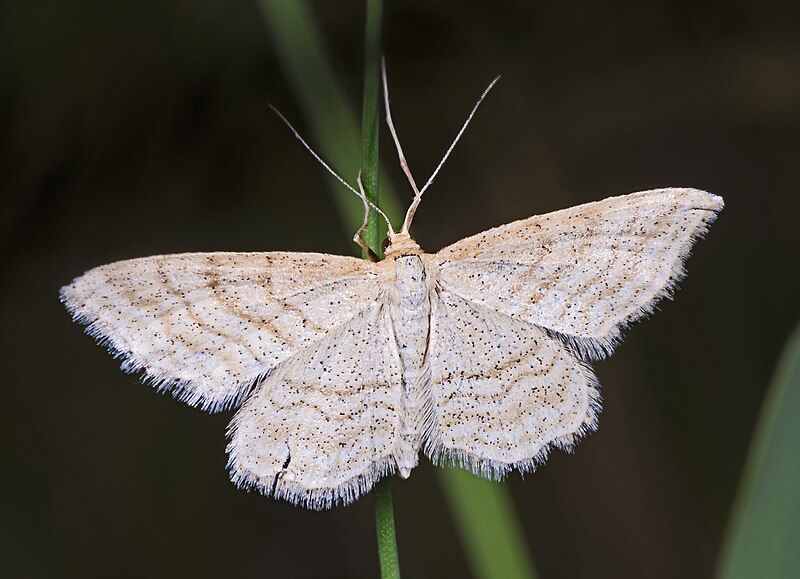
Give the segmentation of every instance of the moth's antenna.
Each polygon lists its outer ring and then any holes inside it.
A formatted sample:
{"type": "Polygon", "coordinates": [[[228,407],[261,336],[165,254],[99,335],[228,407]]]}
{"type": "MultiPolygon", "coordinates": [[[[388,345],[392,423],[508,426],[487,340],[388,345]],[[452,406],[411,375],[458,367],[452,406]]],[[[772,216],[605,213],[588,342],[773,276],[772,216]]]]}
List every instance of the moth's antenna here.
{"type": "Polygon", "coordinates": [[[332,175],[343,185],[358,196],[360,196],[359,192],[334,171],[310,146],[302,137],[299,133],[283,114],[275,107],[270,102],[269,105],[270,108],[287,126],[293,134],[302,144],[313,157],[332,175]]]}
{"type": "Polygon", "coordinates": [[[470,113],[437,167],[421,190],[421,195],[429,187],[437,175],[439,171],[449,156],[469,124],[481,104],[491,90],[501,77],[499,74],[498,76],[494,78],[484,91],[472,109],[470,113]]]}
{"type": "MultiPolygon", "coordinates": [[[[385,213],[378,207],[366,198],[365,193],[361,192],[353,187],[339,175],[315,152],[283,114],[269,102],[270,108],[287,126],[293,134],[313,157],[332,175],[342,184],[361,199],[369,207],[370,207],[383,217],[387,224],[388,230],[392,234],[394,233],[391,223],[385,213]]],[[[362,230],[359,230],[359,235],[362,230]]]]}
{"type": "Polygon", "coordinates": [[[406,159],[396,132],[392,118],[386,68],[385,57],[382,57],[381,66],[384,99],[385,107],[386,121],[390,132],[395,144],[401,167],[407,178],[414,192],[416,198],[421,194],[417,186],[406,159]]]}
{"type": "Polygon", "coordinates": [[[428,180],[416,196],[414,200],[409,208],[404,221],[402,231],[407,232],[416,210],[423,194],[432,183],[459,140],[465,131],[480,105],[494,86],[500,80],[500,74],[491,81],[491,82],[481,95],[457,134],[449,148],[448,148],[440,162],[428,180]]]}

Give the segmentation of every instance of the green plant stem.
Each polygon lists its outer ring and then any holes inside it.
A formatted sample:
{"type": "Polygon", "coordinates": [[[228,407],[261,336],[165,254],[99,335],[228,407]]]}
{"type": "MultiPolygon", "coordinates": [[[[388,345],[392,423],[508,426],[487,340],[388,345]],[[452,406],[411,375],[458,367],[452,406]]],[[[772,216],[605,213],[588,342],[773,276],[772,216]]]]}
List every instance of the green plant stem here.
{"type": "Polygon", "coordinates": [[[379,481],[374,488],[375,514],[378,549],[382,579],[400,579],[400,573],[395,528],[390,478],[386,477],[379,481]]]}
{"type": "MultiPolygon", "coordinates": [[[[314,144],[329,164],[354,185],[357,172],[361,164],[359,156],[359,134],[356,114],[341,84],[338,80],[321,32],[308,3],[304,0],[259,0],[267,31],[282,69],[300,104],[314,144]]],[[[339,216],[345,230],[350,235],[361,225],[363,214],[362,204],[353,194],[345,190],[333,179],[325,179],[330,186],[339,216]]],[[[380,185],[382,202],[381,207],[392,220],[399,220],[404,212],[387,179],[382,177],[380,185]]]]}
{"type": "MultiPolygon", "coordinates": [[[[364,63],[364,85],[362,115],[361,160],[362,179],[368,199],[379,207],[379,185],[378,181],[379,167],[378,155],[379,151],[379,78],[381,35],[381,27],[383,4],[382,0],[366,0],[366,13],[364,63]]],[[[400,575],[390,481],[387,476],[377,483],[374,490],[376,529],[381,573],[383,579],[399,579],[400,575]]],[[[363,235],[365,242],[377,255],[381,255],[380,246],[381,237],[380,224],[376,212],[372,211],[369,217],[367,228],[363,235]]]]}
{"type": "MultiPolygon", "coordinates": [[[[367,0],[364,53],[364,85],[362,115],[361,158],[362,179],[368,199],[379,207],[379,184],[378,180],[379,170],[379,73],[381,48],[381,31],[383,0],[367,0]]],[[[377,255],[381,255],[381,224],[375,211],[370,211],[367,228],[364,234],[364,241],[377,255]]]]}

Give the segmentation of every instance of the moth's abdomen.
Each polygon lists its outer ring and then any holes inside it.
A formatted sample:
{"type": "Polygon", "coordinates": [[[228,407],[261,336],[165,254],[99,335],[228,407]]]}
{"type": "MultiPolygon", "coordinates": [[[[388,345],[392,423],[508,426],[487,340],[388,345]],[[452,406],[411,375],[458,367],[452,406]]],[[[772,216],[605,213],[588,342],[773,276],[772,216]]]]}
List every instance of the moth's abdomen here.
{"type": "Polygon", "coordinates": [[[430,373],[427,362],[427,348],[429,332],[430,311],[429,290],[431,280],[420,256],[414,255],[395,259],[396,272],[391,311],[391,316],[403,370],[403,381],[401,423],[401,433],[395,457],[400,475],[405,478],[416,465],[426,419],[428,404],[427,388],[430,373]]]}

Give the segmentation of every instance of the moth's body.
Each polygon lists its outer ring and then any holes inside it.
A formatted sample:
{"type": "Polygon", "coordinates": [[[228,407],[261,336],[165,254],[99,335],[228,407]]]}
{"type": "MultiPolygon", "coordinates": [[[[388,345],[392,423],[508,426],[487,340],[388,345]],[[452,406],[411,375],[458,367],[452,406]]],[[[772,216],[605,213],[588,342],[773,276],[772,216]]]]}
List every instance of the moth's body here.
{"type": "Polygon", "coordinates": [[[393,273],[394,283],[389,299],[392,324],[403,372],[400,421],[402,425],[396,453],[397,468],[402,478],[407,478],[418,462],[419,449],[423,439],[423,431],[430,416],[426,416],[426,410],[430,410],[429,390],[430,372],[429,362],[427,357],[431,307],[430,292],[435,285],[435,271],[429,271],[421,254],[412,254],[382,261],[382,266],[393,273]]]}
{"type": "Polygon", "coordinates": [[[653,309],[658,300],[672,293],[694,240],[703,234],[723,205],[721,198],[694,189],[662,189],[617,197],[507,224],[460,241],[433,254],[424,253],[405,232],[392,235],[386,258],[378,264],[350,257],[305,253],[211,253],[158,256],[114,263],[91,270],[62,290],[62,299],[75,318],[122,359],[125,371],[143,371],[146,379],[188,403],[212,411],[239,407],[229,428],[229,468],[234,483],[314,509],[354,501],[384,475],[395,473],[407,478],[422,452],[435,462],[456,462],[476,473],[497,480],[511,470],[532,471],[553,447],[567,449],[596,426],[600,400],[598,384],[587,362],[608,356],[620,339],[621,330],[653,309]]]}

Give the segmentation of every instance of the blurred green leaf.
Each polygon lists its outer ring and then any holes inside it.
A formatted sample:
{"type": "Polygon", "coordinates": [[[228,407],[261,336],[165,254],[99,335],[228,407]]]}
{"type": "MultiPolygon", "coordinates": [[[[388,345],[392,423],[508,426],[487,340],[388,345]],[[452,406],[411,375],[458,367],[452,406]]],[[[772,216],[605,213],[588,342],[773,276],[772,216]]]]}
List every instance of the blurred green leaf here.
{"type": "Polygon", "coordinates": [[[500,579],[535,578],[536,574],[524,542],[522,530],[517,519],[510,493],[503,484],[487,481],[459,468],[438,469],[439,479],[444,489],[453,516],[460,530],[467,555],[475,576],[485,579],[500,579]]]}
{"type": "MultiPolygon", "coordinates": [[[[321,153],[346,175],[357,173],[360,151],[356,118],[337,81],[321,40],[321,35],[305,1],[285,2],[259,0],[282,65],[302,106],[321,153]]],[[[459,469],[442,469],[439,478],[451,508],[456,525],[476,576],[483,578],[531,578],[535,576],[508,489],[502,484],[485,481],[459,469]]],[[[346,192],[336,195],[344,225],[354,231],[362,223],[361,205],[345,198],[346,192]]],[[[399,204],[385,179],[380,179],[381,206],[394,221],[402,214],[399,204]]]]}
{"type": "Polygon", "coordinates": [[[800,325],[790,338],[780,359],[760,415],[729,525],[727,543],[724,547],[719,576],[724,579],[786,579],[798,577],[800,573],[800,451],[798,447],[800,440],[800,325]]]}

